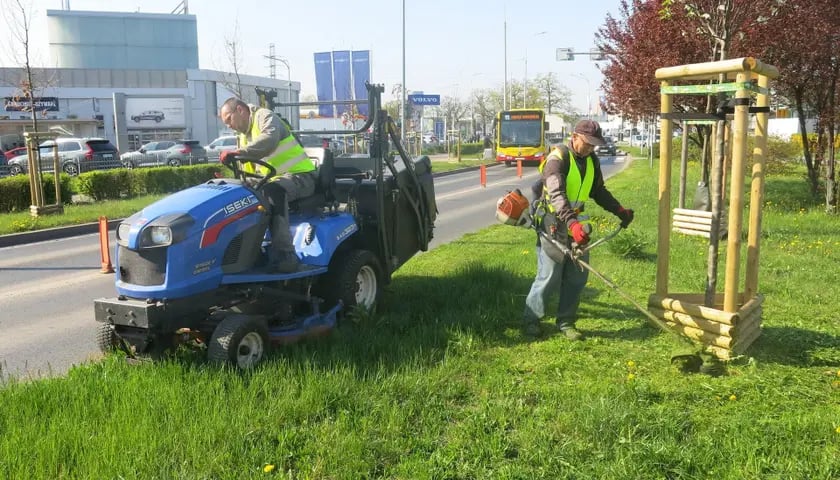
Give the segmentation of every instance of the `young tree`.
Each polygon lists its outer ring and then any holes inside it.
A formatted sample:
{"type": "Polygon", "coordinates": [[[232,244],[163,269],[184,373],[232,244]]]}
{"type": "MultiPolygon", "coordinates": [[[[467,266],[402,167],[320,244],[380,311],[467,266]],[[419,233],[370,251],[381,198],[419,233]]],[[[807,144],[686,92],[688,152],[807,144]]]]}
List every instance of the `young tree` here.
{"type": "Polygon", "coordinates": [[[487,135],[487,125],[491,123],[497,111],[496,107],[491,97],[492,97],[491,91],[486,89],[481,89],[472,91],[470,102],[473,115],[478,119],[478,123],[483,135],[487,135]]]}
{"type": "Polygon", "coordinates": [[[445,120],[446,121],[447,129],[457,129],[457,123],[466,111],[465,105],[457,98],[447,96],[442,98],[440,107],[441,113],[445,120]]]}
{"type": "Polygon", "coordinates": [[[36,71],[32,64],[31,33],[31,25],[33,14],[32,5],[22,0],[4,0],[0,3],[9,31],[11,45],[18,45],[20,50],[13,48],[6,50],[10,55],[13,62],[21,67],[20,76],[13,80],[15,87],[20,91],[16,98],[27,103],[26,111],[30,113],[32,122],[32,128],[33,132],[38,132],[38,114],[45,114],[47,110],[39,111],[36,107],[36,99],[49,84],[44,72],[36,71]]]}
{"type": "Polygon", "coordinates": [[[556,113],[567,114],[572,111],[571,102],[571,93],[566,87],[562,86],[552,73],[538,75],[532,83],[535,92],[529,91],[529,95],[534,95],[534,99],[530,101],[535,105],[547,111],[548,114],[556,113]]]}
{"type": "Polygon", "coordinates": [[[230,35],[226,35],[224,39],[224,49],[227,67],[231,71],[225,72],[225,79],[222,84],[238,98],[245,99],[241,78],[241,72],[243,71],[244,59],[243,49],[239,33],[239,25],[237,20],[234,25],[234,30],[230,35]]]}

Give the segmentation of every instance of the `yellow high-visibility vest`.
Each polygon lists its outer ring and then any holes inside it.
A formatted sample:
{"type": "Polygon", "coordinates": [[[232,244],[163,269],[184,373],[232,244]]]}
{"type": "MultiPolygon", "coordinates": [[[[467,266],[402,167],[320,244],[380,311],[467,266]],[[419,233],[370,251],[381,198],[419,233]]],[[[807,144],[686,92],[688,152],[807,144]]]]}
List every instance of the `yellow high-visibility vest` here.
{"type": "MultiPolygon", "coordinates": [[[[285,126],[289,131],[289,135],[280,140],[277,147],[268,155],[261,159],[275,168],[278,175],[288,172],[293,174],[310,172],[316,170],[316,167],[312,160],[307,156],[303,148],[291,133],[291,127],[284,121],[285,126]]],[[[251,117],[250,138],[254,138],[261,133],[259,126],[255,121],[255,112],[251,112],[251,117]]],[[[245,161],[242,169],[250,173],[256,172],[255,164],[245,161]]],[[[248,143],[248,135],[243,134],[239,134],[239,147],[244,148],[248,143]]]]}
{"type": "MultiPolygon", "coordinates": [[[[566,195],[572,208],[579,212],[583,211],[585,201],[589,198],[594,181],[594,163],[590,155],[586,157],[586,171],[582,179],[576,162],[573,157],[573,153],[569,152],[569,171],[566,178],[566,195]]],[[[555,148],[541,163],[538,170],[542,174],[546,162],[553,156],[560,159],[563,158],[562,152],[559,148],[555,148]]],[[[552,213],[556,213],[554,207],[551,203],[548,194],[548,189],[543,183],[543,189],[548,211],[552,213]]]]}

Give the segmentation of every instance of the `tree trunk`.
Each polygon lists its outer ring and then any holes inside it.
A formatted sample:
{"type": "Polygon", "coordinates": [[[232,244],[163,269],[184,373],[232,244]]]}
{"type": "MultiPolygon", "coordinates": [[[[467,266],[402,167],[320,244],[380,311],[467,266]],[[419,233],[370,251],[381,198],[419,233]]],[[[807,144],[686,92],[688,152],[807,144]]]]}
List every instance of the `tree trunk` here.
{"type": "Polygon", "coordinates": [[[794,92],[795,107],[797,111],[799,120],[799,128],[802,140],[803,154],[807,170],[808,179],[812,194],[816,195],[818,191],[818,173],[814,166],[807,135],[806,116],[803,100],[803,87],[797,87],[794,92]]]}

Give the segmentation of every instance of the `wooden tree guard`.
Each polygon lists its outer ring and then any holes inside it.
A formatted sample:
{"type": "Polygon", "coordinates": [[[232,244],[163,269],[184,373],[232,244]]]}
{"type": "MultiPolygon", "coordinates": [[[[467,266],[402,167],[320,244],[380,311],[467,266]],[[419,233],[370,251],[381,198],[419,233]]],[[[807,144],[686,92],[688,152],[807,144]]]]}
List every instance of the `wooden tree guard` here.
{"type": "MultiPolygon", "coordinates": [[[[712,221],[712,212],[702,210],[698,210],[675,208],[673,218],[673,231],[689,235],[703,236],[709,239],[710,235],[710,229],[712,221]]],[[[724,214],[721,219],[721,234],[726,233],[725,221],[726,223],[726,215],[724,214]]]]}
{"type": "MultiPolygon", "coordinates": [[[[655,75],[661,86],[661,106],[658,229],[658,250],[656,292],[649,297],[648,309],[676,331],[705,345],[707,350],[721,359],[728,359],[744,353],[760,334],[763,297],[758,294],[758,280],[761,224],[764,191],[770,79],[778,77],[779,72],[775,67],[750,57],[678,66],[657,69],[655,75]],[[745,277],[743,291],[739,292],[739,272],[741,261],[742,235],[727,235],[724,293],[716,293],[713,306],[704,303],[704,294],[669,293],[671,215],[672,115],[672,95],[702,92],[709,93],[716,91],[734,91],[735,105],[730,137],[732,142],[729,202],[727,223],[729,232],[741,232],[744,206],[744,180],[751,92],[756,94],[756,118],[754,160],[752,168],[745,277]],[[732,83],[714,85],[678,84],[682,82],[717,80],[721,76],[732,83]]],[[[679,221],[693,224],[702,223],[697,214],[679,221]]]]}

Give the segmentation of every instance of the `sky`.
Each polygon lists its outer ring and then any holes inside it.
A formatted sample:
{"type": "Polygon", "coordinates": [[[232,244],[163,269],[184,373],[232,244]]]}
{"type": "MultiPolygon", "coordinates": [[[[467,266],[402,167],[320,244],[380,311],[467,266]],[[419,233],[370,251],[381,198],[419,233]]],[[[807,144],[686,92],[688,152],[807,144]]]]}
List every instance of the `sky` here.
{"type": "MultiPolygon", "coordinates": [[[[582,5],[566,1],[526,0],[360,0],[355,1],[313,0],[298,2],[263,0],[190,0],[189,12],[197,17],[200,69],[231,70],[224,53],[224,39],[233,37],[238,22],[238,38],[244,50],[243,73],[268,76],[269,43],[275,43],[275,55],[289,60],[292,81],[301,82],[302,95],[315,94],[314,53],[335,50],[371,50],[372,82],[385,84],[385,100],[392,98],[391,87],[402,83],[403,49],[403,1],[405,6],[405,80],[408,90],[466,99],[473,89],[502,87],[505,76],[505,44],[507,48],[507,75],[520,81],[553,72],[572,94],[572,106],[582,113],[597,102],[602,75],[588,55],[579,56],[573,61],[556,62],[556,48],[571,48],[576,52],[588,52],[594,45],[594,35],[609,14],[618,18],[620,0],[587,0],[585,12],[582,5]]],[[[180,4],[181,0],[69,0],[71,10],[170,13],[180,4]]],[[[46,9],[62,9],[62,0],[22,0],[32,5],[34,63],[39,66],[51,66],[46,28],[46,9]]],[[[277,78],[287,77],[286,67],[277,63],[277,78]]],[[[11,66],[8,58],[0,58],[3,66],[11,66]]]]}

